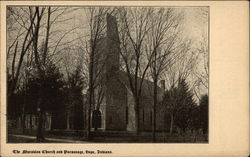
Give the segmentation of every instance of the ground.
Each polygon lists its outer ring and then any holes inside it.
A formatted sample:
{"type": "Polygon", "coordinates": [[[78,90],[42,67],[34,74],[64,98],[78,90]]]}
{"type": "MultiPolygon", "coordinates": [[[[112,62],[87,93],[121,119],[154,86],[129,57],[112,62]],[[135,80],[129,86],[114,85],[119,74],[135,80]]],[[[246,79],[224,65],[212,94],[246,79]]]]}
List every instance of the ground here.
{"type": "MultiPolygon", "coordinates": [[[[35,136],[25,135],[9,135],[8,138],[8,143],[34,143],[36,142],[36,138],[35,136]]],[[[83,141],[82,139],[81,142],[79,138],[78,140],[63,138],[57,137],[46,137],[44,141],[41,143],[85,143],[88,141],[83,141]]],[[[89,141],[88,143],[90,143],[89,141]]]]}
{"type": "MultiPolygon", "coordinates": [[[[139,135],[137,135],[133,132],[117,131],[101,132],[103,131],[92,132],[93,138],[88,141],[86,140],[84,136],[84,132],[74,131],[52,131],[54,132],[49,131],[51,132],[46,132],[44,143],[88,143],[92,142],[103,143],[150,143],[151,141],[151,137],[152,133],[150,132],[142,132],[141,131],[139,135]]],[[[156,135],[156,142],[159,143],[207,143],[208,141],[207,135],[203,135],[201,134],[197,135],[193,134],[184,134],[182,135],[175,133],[171,135],[169,133],[163,132],[157,132],[156,135]]],[[[35,132],[27,132],[26,130],[26,134],[15,132],[16,133],[13,132],[8,135],[8,139],[7,142],[10,143],[36,143],[36,139],[35,132]]]]}

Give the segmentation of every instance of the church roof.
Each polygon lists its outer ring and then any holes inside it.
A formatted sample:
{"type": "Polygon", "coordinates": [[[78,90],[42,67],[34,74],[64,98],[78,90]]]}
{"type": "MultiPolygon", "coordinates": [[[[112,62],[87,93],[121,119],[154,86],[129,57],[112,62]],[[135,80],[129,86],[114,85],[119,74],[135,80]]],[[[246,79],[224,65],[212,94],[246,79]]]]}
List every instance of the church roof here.
{"type": "MultiPolygon", "coordinates": [[[[154,85],[152,81],[146,79],[138,78],[138,82],[141,83],[139,82],[143,81],[142,84],[142,88],[141,93],[143,98],[149,99],[153,99],[154,85]]],[[[121,83],[125,85],[127,89],[131,90],[130,87],[129,79],[127,73],[123,71],[120,70],[116,73],[118,73],[118,78],[121,83]]],[[[158,86],[157,87],[158,96],[158,100],[162,100],[162,97],[164,93],[164,89],[163,89],[158,86]]],[[[134,81],[134,76],[132,76],[133,78],[134,81]]]]}

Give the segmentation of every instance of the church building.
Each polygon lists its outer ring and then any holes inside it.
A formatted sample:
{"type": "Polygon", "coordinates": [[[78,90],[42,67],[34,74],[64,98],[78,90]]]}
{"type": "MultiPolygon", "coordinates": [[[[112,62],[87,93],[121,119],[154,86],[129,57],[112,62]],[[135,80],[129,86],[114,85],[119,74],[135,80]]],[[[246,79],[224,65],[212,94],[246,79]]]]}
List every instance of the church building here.
{"type": "MultiPolygon", "coordinates": [[[[135,120],[134,99],[131,91],[128,77],[126,72],[121,70],[121,64],[119,39],[117,23],[116,19],[114,16],[107,14],[106,17],[106,28],[104,37],[98,42],[97,54],[99,55],[97,63],[94,68],[96,75],[100,71],[100,76],[102,84],[103,92],[103,99],[99,106],[92,112],[92,128],[94,124],[98,124],[98,129],[101,130],[129,131],[135,131],[135,120]]],[[[152,128],[152,116],[153,94],[153,82],[145,79],[142,85],[142,96],[140,102],[139,111],[140,131],[150,131],[152,128]]],[[[158,104],[157,109],[156,121],[157,119],[156,129],[160,130],[168,128],[166,125],[167,114],[162,110],[158,104]]],[[[158,101],[161,101],[164,91],[165,86],[165,82],[161,80],[161,87],[158,87],[158,101]]],[[[98,95],[98,91],[101,90],[97,88],[94,95],[98,95]]],[[[139,77],[138,82],[142,81],[139,77]]]]}

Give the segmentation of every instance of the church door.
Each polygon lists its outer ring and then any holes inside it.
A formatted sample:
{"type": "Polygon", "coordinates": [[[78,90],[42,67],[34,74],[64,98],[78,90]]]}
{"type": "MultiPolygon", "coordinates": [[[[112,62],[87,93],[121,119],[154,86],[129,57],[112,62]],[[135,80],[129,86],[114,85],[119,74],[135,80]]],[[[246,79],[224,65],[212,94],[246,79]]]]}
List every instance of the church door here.
{"type": "Polygon", "coordinates": [[[92,127],[96,130],[98,129],[96,128],[101,128],[101,112],[98,110],[94,110],[92,113],[92,127]]]}

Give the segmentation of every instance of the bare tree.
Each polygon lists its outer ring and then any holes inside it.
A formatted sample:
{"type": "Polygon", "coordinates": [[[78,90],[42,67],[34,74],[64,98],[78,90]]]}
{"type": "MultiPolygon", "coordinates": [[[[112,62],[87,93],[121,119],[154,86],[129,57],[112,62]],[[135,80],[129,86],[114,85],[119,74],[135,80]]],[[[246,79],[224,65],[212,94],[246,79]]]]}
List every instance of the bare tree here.
{"type": "Polygon", "coordinates": [[[31,28],[32,36],[32,48],[34,55],[34,60],[36,67],[37,74],[41,81],[41,82],[39,90],[39,98],[37,104],[37,109],[39,113],[39,119],[37,135],[37,141],[41,141],[44,138],[43,133],[43,122],[44,124],[43,118],[45,113],[44,106],[44,98],[43,87],[44,87],[43,83],[45,78],[46,72],[46,67],[47,63],[52,61],[54,55],[57,50],[58,46],[61,41],[71,30],[63,34],[57,41],[55,45],[56,46],[49,46],[50,41],[52,24],[55,25],[55,23],[59,16],[63,14],[65,10],[61,11],[63,12],[55,15],[53,19],[52,20],[52,16],[57,8],[53,9],[50,7],[29,7],[29,11],[31,16],[35,16],[35,20],[32,24],[32,30],[31,28]],[[45,36],[44,40],[41,41],[40,37],[42,36],[41,34],[43,30],[44,27],[45,36]],[[53,49],[51,48],[54,47],[53,49]]]}
{"type": "MultiPolygon", "coordinates": [[[[198,55],[196,66],[194,69],[194,71],[192,73],[194,82],[193,83],[192,89],[198,100],[201,100],[202,92],[208,89],[209,69],[209,58],[208,53],[209,49],[208,44],[208,27],[205,27],[202,31],[201,29],[202,33],[201,37],[199,40],[195,49],[197,51],[198,55]]],[[[197,9],[197,14],[196,18],[198,18],[201,22],[203,24],[207,26],[209,18],[209,8],[201,8],[197,9]]]]}
{"type": "Polygon", "coordinates": [[[123,67],[126,72],[129,84],[129,87],[132,93],[134,101],[135,119],[135,129],[137,134],[139,134],[140,127],[139,120],[139,113],[140,105],[142,90],[143,81],[146,75],[146,73],[149,68],[150,63],[153,55],[148,56],[148,62],[145,61],[146,52],[145,50],[146,38],[148,34],[150,27],[150,16],[153,10],[150,8],[120,8],[120,25],[119,30],[121,46],[121,52],[122,60],[124,63],[124,67],[123,67]]]}
{"type": "MultiPolygon", "coordinates": [[[[74,113],[76,103],[79,103],[78,99],[83,99],[82,97],[76,98],[75,95],[80,93],[76,93],[75,90],[80,88],[84,89],[86,86],[86,78],[87,78],[84,72],[83,71],[83,65],[85,65],[82,55],[83,54],[79,48],[73,45],[70,47],[68,47],[63,50],[65,51],[62,55],[62,59],[60,63],[62,63],[61,67],[65,77],[64,78],[66,85],[67,90],[69,90],[67,97],[66,109],[67,111],[66,115],[67,117],[67,129],[70,129],[70,113],[74,113]],[[77,99],[77,102],[74,100],[77,99]]],[[[85,105],[84,103],[80,105],[85,105]]]]}
{"type": "Polygon", "coordinates": [[[153,81],[153,97],[152,114],[153,112],[152,121],[153,121],[152,126],[152,141],[155,142],[156,119],[156,113],[158,101],[158,83],[159,79],[162,75],[167,69],[170,64],[175,61],[177,55],[178,54],[174,52],[179,49],[182,45],[178,40],[180,33],[179,26],[180,28],[182,17],[182,13],[175,9],[170,8],[164,9],[166,8],[161,8],[156,10],[151,14],[150,19],[150,24],[151,28],[149,32],[147,43],[147,49],[146,49],[148,60],[150,63],[150,71],[149,71],[151,78],[153,81]]]}
{"type": "MultiPolygon", "coordinates": [[[[168,84],[168,88],[172,89],[178,87],[182,80],[189,80],[189,78],[193,71],[196,64],[197,58],[197,54],[192,51],[191,46],[192,45],[190,40],[186,41],[187,40],[184,40],[179,48],[179,49],[177,53],[178,54],[173,63],[169,65],[168,69],[167,70],[164,75],[166,76],[164,76],[167,80],[168,84]]],[[[171,119],[170,126],[170,133],[172,133],[173,129],[175,116],[179,109],[179,107],[178,103],[174,103],[179,101],[174,99],[178,98],[177,97],[171,96],[173,100],[170,100],[170,102],[174,102],[168,106],[167,107],[170,114],[171,119]]],[[[169,93],[172,94],[176,94],[174,93],[169,93]]]]}
{"type": "MultiPolygon", "coordinates": [[[[25,57],[25,55],[32,53],[30,50],[32,42],[32,24],[35,20],[35,15],[31,16],[29,15],[28,10],[27,8],[19,7],[21,8],[13,7],[7,7],[7,26],[8,30],[7,39],[8,40],[7,45],[8,46],[7,55],[8,62],[11,62],[7,69],[8,69],[8,75],[10,76],[8,82],[8,98],[12,100],[12,95],[17,92],[15,91],[23,85],[24,90],[27,83],[27,80],[25,79],[21,82],[22,77],[27,78],[29,69],[26,67],[30,66],[31,62],[25,61],[25,57]],[[27,63],[24,65],[25,62],[27,63]]],[[[21,120],[23,132],[25,131],[25,120],[25,104],[26,103],[22,104],[21,116],[21,120]]],[[[28,55],[26,60],[30,59],[29,55],[28,55]]]]}
{"type": "Polygon", "coordinates": [[[196,65],[203,68],[198,68],[197,66],[197,69],[194,74],[195,74],[198,79],[199,82],[207,89],[208,89],[208,82],[209,74],[208,65],[209,67],[208,58],[208,46],[207,35],[203,34],[202,39],[198,48],[197,49],[197,50],[199,54],[199,58],[200,62],[196,65]]]}
{"type": "MultiPolygon", "coordinates": [[[[15,91],[18,84],[20,80],[20,77],[25,70],[24,69],[28,68],[23,65],[24,62],[30,62],[30,66],[34,55],[32,44],[33,40],[33,32],[34,23],[37,23],[36,16],[36,12],[32,11],[31,13],[29,7],[7,7],[7,30],[8,28],[7,35],[7,44],[8,48],[7,51],[8,73],[11,77],[12,82],[8,91],[8,96],[15,91]],[[26,58],[25,57],[26,55],[31,56],[26,58]]],[[[64,33],[58,31],[58,29],[51,31],[52,26],[66,21],[59,18],[64,14],[70,12],[65,10],[75,10],[73,9],[63,8],[57,7],[53,7],[50,11],[48,10],[42,14],[44,15],[53,14],[54,18],[50,19],[51,16],[46,16],[49,17],[44,19],[40,25],[40,33],[41,39],[44,35],[46,37],[42,40],[43,44],[38,43],[38,47],[43,47],[45,52],[41,58],[45,61],[48,56],[51,56],[51,54],[47,54],[47,49],[54,49],[53,52],[57,52],[59,47],[62,40],[68,33],[64,33]],[[61,40],[49,40],[50,34],[62,34],[61,40]],[[48,20],[50,21],[48,24],[48,20]],[[56,41],[56,43],[52,42],[56,41]],[[52,43],[49,45],[48,43],[52,43]]]]}
{"type": "Polygon", "coordinates": [[[103,77],[101,77],[102,73],[102,68],[104,67],[105,61],[105,57],[104,59],[100,52],[100,48],[98,49],[99,46],[103,44],[102,41],[103,37],[104,37],[106,25],[105,20],[107,12],[108,13],[112,13],[112,9],[108,8],[98,7],[90,7],[85,10],[88,24],[88,38],[86,38],[85,45],[85,52],[87,52],[88,59],[87,59],[89,64],[88,71],[89,76],[88,77],[89,83],[88,92],[88,96],[87,129],[87,138],[90,139],[91,137],[90,133],[91,129],[91,109],[94,107],[99,110],[100,104],[103,99],[102,81],[103,77]],[[95,92],[95,89],[98,89],[98,92],[95,92]]]}
{"type": "Polygon", "coordinates": [[[35,15],[31,16],[29,16],[30,18],[29,20],[24,18],[21,14],[22,12],[25,16],[27,14],[26,13],[20,9],[19,9],[8,7],[8,10],[9,18],[12,18],[14,22],[18,23],[19,25],[16,29],[15,32],[11,32],[11,28],[7,31],[9,32],[8,37],[11,38],[9,34],[14,34],[15,36],[13,40],[9,39],[9,42],[13,41],[12,42],[8,47],[7,56],[7,58],[10,58],[11,51],[14,46],[12,61],[11,66],[11,74],[10,72],[12,82],[9,89],[8,90],[8,96],[9,96],[15,92],[16,88],[19,80],[21,69],[24,59],[24,57],[31,46],[32,40],[31,32],[32,30],[32,25],[35,19],[35,15]],[[20,45],[21,47],[18,46],[20,45]]]}

